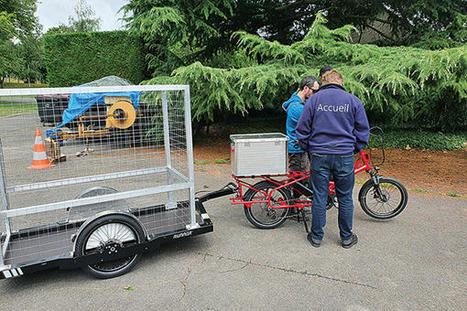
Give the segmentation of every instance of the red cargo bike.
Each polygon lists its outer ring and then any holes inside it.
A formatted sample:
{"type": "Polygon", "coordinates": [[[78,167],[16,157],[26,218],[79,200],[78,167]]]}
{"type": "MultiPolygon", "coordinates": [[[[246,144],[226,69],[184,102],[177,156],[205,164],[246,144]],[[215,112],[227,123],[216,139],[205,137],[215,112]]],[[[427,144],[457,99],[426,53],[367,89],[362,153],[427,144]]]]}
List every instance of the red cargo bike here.
{"type": "MultiPolygon", "coordinates": [[[[201,203],[210,199],[230,194],[236,194],[231,200],[233,205],[243,205],[246,217],[254,226],[263,229],[270,229],[278,227],[291,217],[291,211],[296,210],[298,214],[298,220],[303,219],[307,231],[305,210],[311,206],[313,194],[309,181],[310,177],[310,171],[302,172],[291,171],[286,174],[253,176],[237,176],[232,174],[235,183],[230,183],[219,190],[207,194],[197,199],[201,203]]],[[[390,219],[398,215],[406,208],[408,201],[408,194],[406,188],[395,179],[379,175],[379,165],[371,165],[369,151],[362,150],[358,155],[354,168],[355,174],[365,171],[370,177],[363,185],[359,191],[358,200],[362,209],[367,215],[380,220],[390,219]]],[[[329,186],[329,194],[327,208],[338,207],[338,203],[332,180],[329,186]]],[[[383,157],[380,166],[384,161],[384,149],[381,149],[383,157]]]]}

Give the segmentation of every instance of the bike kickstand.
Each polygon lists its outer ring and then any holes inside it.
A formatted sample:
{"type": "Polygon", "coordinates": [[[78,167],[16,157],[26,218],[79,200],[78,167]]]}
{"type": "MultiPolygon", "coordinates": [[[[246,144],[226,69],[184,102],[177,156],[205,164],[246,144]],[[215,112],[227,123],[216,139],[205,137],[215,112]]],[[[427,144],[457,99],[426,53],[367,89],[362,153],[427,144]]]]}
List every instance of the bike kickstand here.
{"type": "Polygon", "coordinates": [[[303,224],[304,222],[305,229],[308,235],[309,231],[310,232],[307,224],[306,217],[304,209],[301,209],[301,213],[303,220],[303,224]]]}

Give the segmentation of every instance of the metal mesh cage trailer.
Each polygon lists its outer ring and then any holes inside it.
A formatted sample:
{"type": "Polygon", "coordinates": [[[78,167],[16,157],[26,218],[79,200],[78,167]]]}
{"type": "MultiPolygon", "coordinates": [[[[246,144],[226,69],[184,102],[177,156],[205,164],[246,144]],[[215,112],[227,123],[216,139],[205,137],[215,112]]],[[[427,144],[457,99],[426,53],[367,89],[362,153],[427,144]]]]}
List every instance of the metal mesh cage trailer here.
{"type": "Polygon", "coordinates": [[[138,261],[145,250],[157,246],[162,242],[212,231],[212,224],[202,205],[194,202],[194,177],[189,86],[179,85],[147,85],[140,86],[86,87],[0,90],[0,232],[0,278],[8,278],[53,267],[81,267],[97,277],[106,278],[120,275],[130,270],[138,261]],[[54,120],[74,122],[76,126],[61,125],[54,127],[40,118],[42,107],[38,107],[37,98],[58,95],[71,97],[66,111],[57,110],[61,115],[53,116],[54,120]],[[81,98],[79,109],[70,103],[73,97],[81,98]]]}

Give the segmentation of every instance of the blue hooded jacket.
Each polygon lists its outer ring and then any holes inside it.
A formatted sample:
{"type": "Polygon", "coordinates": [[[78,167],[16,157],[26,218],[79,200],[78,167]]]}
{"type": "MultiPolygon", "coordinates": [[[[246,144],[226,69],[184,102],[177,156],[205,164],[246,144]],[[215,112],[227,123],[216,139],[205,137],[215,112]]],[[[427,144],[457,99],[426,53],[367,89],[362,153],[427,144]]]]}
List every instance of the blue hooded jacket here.
{"type": "Polygon", "coordinates": [[[297,138],[295,133],[295,129],[298,121],[302,113],[305,104],[297,94],[295,91],[291,96],[285,103],[283,103],[282,107],[287,113],[287,119],[286,124],[287,136],[289,137],[288,146],[288,153],[303,153],[304,151],[294,145],[297,138]]]}
{"type": "Polygon", "coordinates": [[[306,103],[296,128],[296,134],[300,147],[304,150],[315,153],[322,154],[344,154],[357,153],[367,145],[369,137],[369,126],[366,114],[363,105],[359,99],[355,96],[346,92],[340,85],[334,84],[329,84],[324,86],[315,94],[308,99],[306,103]]]}

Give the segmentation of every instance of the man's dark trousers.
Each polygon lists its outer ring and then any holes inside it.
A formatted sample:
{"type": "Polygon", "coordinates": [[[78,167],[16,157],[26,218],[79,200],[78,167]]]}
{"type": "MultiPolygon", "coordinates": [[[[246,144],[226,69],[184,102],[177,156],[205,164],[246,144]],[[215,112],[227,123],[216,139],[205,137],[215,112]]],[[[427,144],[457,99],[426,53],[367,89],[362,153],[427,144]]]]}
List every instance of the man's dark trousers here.
{"type": "Polygon", "coordinates": [[[323,227],[326,225],[326,205],[329,192],[329,179],[332,172],[334,176],[336,194],[339,204],[339,212],[338,221],[341,240],[348,240],[352,236],[353,214],[353,206],[352,193],[355,179],[353,154],[335,155],[327,155],[311,153],[311,181],[313,190],[312,215],[312,222],[311,233],[312,237],[318,240],[322,240],[324,235],[323,227]]]}

